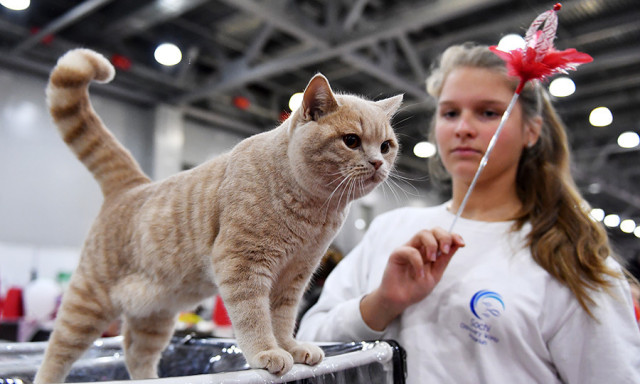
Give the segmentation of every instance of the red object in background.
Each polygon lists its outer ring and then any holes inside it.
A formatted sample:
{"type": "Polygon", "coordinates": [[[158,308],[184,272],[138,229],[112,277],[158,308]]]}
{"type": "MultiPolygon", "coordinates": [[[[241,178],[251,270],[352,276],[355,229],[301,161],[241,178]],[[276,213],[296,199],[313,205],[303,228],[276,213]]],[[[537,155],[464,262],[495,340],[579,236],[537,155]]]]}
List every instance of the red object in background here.
{"type": "Polygon", "coordinates": [[[3,320],[16,320],[24,316],[24,312],[23,301],[22,288],[12,287],[8,291],[4,300],[3,306],[2,317],[3,320]]]}
{"type": "Polygon", "coordinates": [[[122,70],[127,71],[131,68],[132,64],[131,60],[128,58],[122,55],[118,54],[113,54],[110,59],[111,63],[118,69],[122,70]]]}
{"type": "MultiPolygon", "coordinates": [[[[47,45],[52,43],[54,39],[54,35],[50,34],[46,34],[48,35],[43,36],[41,40],[42,43],[47,45]]],[[[33,27],[30,29],[30,33],[33,35],[34,35],[40,32],[40,28],[38,27],[33,27]]]]}
{"type": "Polygon", "coordinates": [[[637,302],[634,299],[633,305],[634,303],[634,309],[636,321],[640,323],[640,308],[637,302]]]}
{"type": "Polygon", "coordinates": [[[231,326],[232,324],[225,307],[222,298],[217,294],[215,301],[212,318],[213,323],[217,326],[231,326]]]}
{"type": "Polygon", "coordinates": [[[290,115],[290,113],[286,111],[282,111],[280,114],[280,122],[284,122],[290,115]]]}
{"type": "Polygon", "coordinates": [[[232,102],[235,107],[242,110],[245,110],[249,108],[251,104],[250,100],[248,98],[241,96],[234,96],[232,102]]]}

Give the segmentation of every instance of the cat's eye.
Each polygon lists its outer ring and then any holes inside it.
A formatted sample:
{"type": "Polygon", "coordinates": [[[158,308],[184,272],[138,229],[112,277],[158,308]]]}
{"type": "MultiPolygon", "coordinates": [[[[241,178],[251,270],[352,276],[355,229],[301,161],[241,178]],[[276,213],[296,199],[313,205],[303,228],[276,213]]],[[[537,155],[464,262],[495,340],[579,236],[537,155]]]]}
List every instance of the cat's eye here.
{"type": "Polygon", "coordinates": [[[343,136],[343,140],[345,144],[348,148],[355,149],[361,146],[361,141],[360,137],[354,134],[348,134],[343,136]]]}
{"type": "Polygon", "coordinates": [[[381,144],[381,148],[380,149],[382,154],[385,154],[389,152],[391,144],[389,140],[387,140],[381,144]]]}

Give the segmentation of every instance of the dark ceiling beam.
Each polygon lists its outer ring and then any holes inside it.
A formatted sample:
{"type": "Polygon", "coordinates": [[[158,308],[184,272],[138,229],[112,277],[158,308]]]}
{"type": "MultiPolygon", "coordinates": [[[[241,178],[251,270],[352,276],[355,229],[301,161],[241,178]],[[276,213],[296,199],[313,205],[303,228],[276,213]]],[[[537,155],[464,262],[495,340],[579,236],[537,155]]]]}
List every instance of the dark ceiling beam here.
{"type": "Polygon", "coordinates": [[[328,45],[320,30],[309,25],[302,26],[299,21],[287,16],[288,12],[285,12],[283,8],[275,7],[268,2],[261,3],[251,0],[220,0],[231,7],[239,9],[247,13],[258,17],[267,23],[282,31],[287,33],[299,39],[303,42],[309,44],[319,47],[325,47],[328,45]]]}
{"type": "Polygon", "coordinates": [[[424,67],[421,62],[414,48],[409,40],[406,35],[400,35],[398,38],[399,45],[413,72],[416,79],[420,82],[425,81],[426,77],[426,73],[424,67]]]}
{"type": "Polygon", "coordinates": [[[156,25],[177,17],[194,9],[207,2],[209,0],[174,0],[170,1],[164,0],[157,0],[152,3],[134,12],[112,24],[102,34],[102,38],[106,40],[123,39],[135,33],[147,30],[156,25]]]}
{"type": "Polygon", "coordinates": [[[356,53],[349,53],[341,56],[341,60],[353,66],[375,78],[382,81],[387,84],[391,85],[394,89],[401,90],[420,100],[425,99],[429,97],[424,88],[414,81],[406,79],[395,73],[385,68],[376,65],[370,61],[356,53]]]}
{"type": "Polygon", "coordinates": [[[45,36],[55,33],[74,23],[88,15],[96,11],[113,0],[89,0],[81,3],[57,19],[52,22],[35,34],[26,39],[11,50],[11,53],[15,55],[20,54],[39,43],[45,36]]]}
{"type": "Polygon", "coordinates": [[[265,22],[261,28],[260,28],[247,48],[244,52],[243,59],[246,63],[250,63],[254,61],[259,55],[268,41],[271,36],[273,35],[274,29],[273,25],[266,23],[265,22]]]}
{"type": "Polygon", "coordinates": [[[182,107],[182,110],[186,116],[210,123],[214,125],[231,131],[249,136],[262,132],[259,128],[251,124],[248,124],[241,121],[209,110],[205,110],[201,108],[197,108],[189,106],[182,107]]]}
{"type": "Polygon", "coordinates": [[[364,9],[369,1],[370,0],[356,0],[355,5],[354,3],[344,20],[342,27],[345,32],[351,32],[362,16],[364,9]]]}
{"type": "MultiPolygon", "coordinates": [[[[441,0],[410,10],[406,10],[395,16],[391,16],[384,22],[365,32],[360,32],[355,36],[340,44],[326,48],[326,43],[322,43],[325,48],[313,48],[301,53],[274,59],[262,64],[241,71],[237,71],[231,76],[225,76],[175,99],[174,102],[182,104],[192,102],[246,83],[338,57],[347,54],[385,39],[390,39],[429,25],[434,25],[463,14],[473,12],[480,8],[503,2],[504,0],[441,0]]],[[[224,0],[231,6],[238,6],[245,11],[252,12],[254,16],[261,17],[268,22],[273,22],[276,14],[282,19],[281,13],[265,7],[250,0],[224,0]],[[265,10],[265,15],[257,13],[265,10]]],[[[286,23],[286,31],[303,40],[318,40],[315,36],[311,39],[308,32],[301,26],[296,23],[286,23]]],[[[389,84],[400,91],[426,98],[426,92],[422,91],[416,94],[418,87],[414,84],[407,88],[402,87],[403,84],[411,84],[408,80],[389,84]]],[[[388,82],[389,77],[385,77],[382,81],[388,82]]],[[[353,61],[362,63],[361,60],[353,61]]],[[[279,23],[274,26],[279,27],[279,23]]]]}
{"type": "Polygon", "coordinates": [[[640,17],[640,12],[631,10],[618,18],[606,18],[599,22],[590,23],[573,29],[576,37],[563,38],[563,45],[570,47],[576,47],[599,42],[606,39],[616,39],[629,33],[637,33],[640,29],[640,23],[637,22],[640,17]]]}

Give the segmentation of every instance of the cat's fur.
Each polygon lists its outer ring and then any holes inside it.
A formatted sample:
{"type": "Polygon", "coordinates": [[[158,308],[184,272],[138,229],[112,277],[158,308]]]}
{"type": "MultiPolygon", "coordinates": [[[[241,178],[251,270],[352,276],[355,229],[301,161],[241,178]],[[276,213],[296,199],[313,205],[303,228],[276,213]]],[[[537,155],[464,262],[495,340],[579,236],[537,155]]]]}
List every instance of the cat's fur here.
{"type": "Polygon", "coordinates": [[[375,102],[348,95],[335,95],[323,75],[315,75],[305,90],[303,105],[277,128],[245,139],[228,153],[159,182],[151,182],[127,150],[109,132],[91,106],[88,94],[89,81],[109,82],[115,71],[105,58],[91,50],[79,49],[62,56],[51,74],[47,94],[50,111],[65,142],[94,175],[104,193],[104,203],[86,239],[79,264],[65,293],[42,365],[36,377],[36,383],[62,382],[76,358],[99,336],[111,321],[122,315],[126,363],[132,379],[157,377],[156,365],[173,332],[177,312],[191,308],[218,290],[225,301],[240,347],[251,366],[282,375],[296,363],[316,364],[323,359],[322,349],[310,344],[298,343],[293,337],[297,306],[312,273],[345,218],[349,202],[368,193],[385,180],[396,158],[398,143],[389,122],[402,100],[402,95],[375,102]]]}

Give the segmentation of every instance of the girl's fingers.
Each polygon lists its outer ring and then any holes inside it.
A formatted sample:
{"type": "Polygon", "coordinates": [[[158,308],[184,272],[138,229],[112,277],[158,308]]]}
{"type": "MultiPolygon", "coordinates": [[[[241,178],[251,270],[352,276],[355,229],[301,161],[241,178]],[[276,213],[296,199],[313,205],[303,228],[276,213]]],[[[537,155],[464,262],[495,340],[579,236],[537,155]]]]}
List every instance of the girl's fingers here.
{"type": "Polygon", "coordinates": [[[419,250],[413,247],[409,246],[402,246],[396,249],[392,255],[392,260],[396,263],[400,265],[404,265],[408,264],[411,268],[416,276],[424,277],[423,261],[422,256],[419,250]]]}
{"type": "Polygon", "coordinates": [[[417,249],[421,251],[421,256],[424,263],[434,261],[437,255],[438,247],[438,242],[432,231],[425,230],[421,230],[413,236],[413,238],[406,244],[409,246],[417,249]]]}

